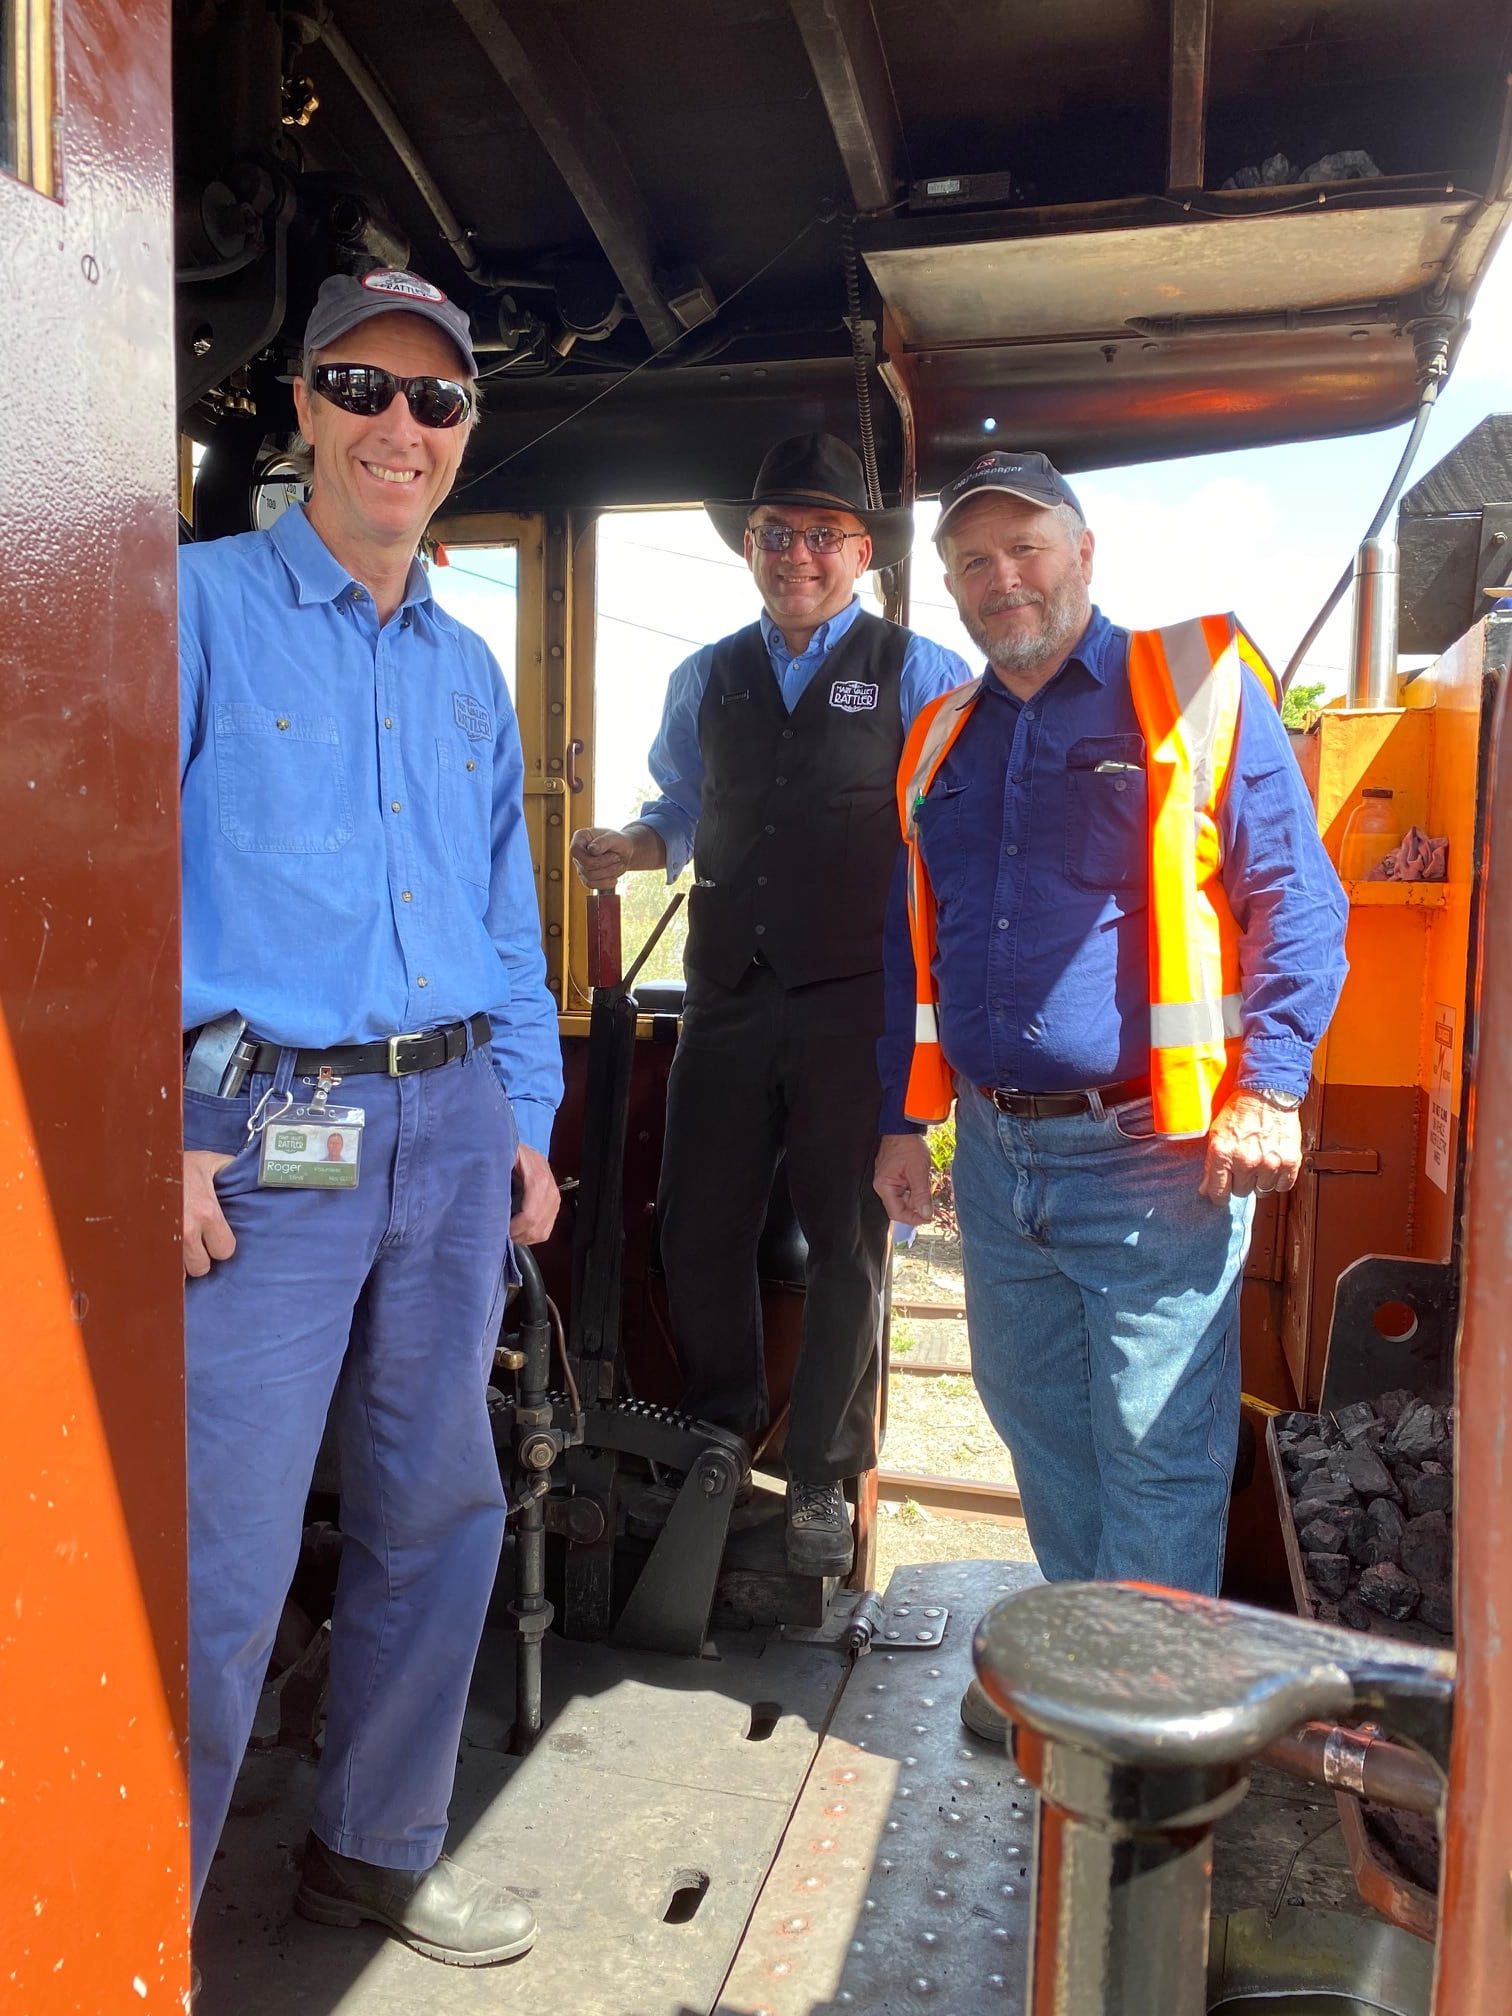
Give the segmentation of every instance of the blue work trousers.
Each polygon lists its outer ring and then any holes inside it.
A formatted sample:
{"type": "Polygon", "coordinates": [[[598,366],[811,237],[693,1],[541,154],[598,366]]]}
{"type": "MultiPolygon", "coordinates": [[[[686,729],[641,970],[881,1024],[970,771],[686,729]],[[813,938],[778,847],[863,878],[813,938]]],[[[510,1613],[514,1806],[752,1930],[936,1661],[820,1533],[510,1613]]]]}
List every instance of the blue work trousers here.
{"type": "Polygon", "coordinates": [[[975,1381],[985,1409],[1011,1451],[1031,1542],[1047,1579],[1138,1579],[1214,1595],[1221,1579],[1239,1413],[1238,1300],[1254,1200],[1213,1203],[1199,1195],[1206,1143],[1155,1137],[1148,1097],[1108,1111],[1039,1120],[1003,1114],[963,1080],[958,1085],[954,1183],[963,1243],[967,1314],[975,1381]]]}
{"type": "MultiPolygon", "coordinates": [[[[329,1410],[339,1442],[343,1547],[334,1616],[327,1723],[312,1828],[335,1851],[392,1868],[425,1869],[437,1858],[445,1832],[464,1706],[499,1556],[506,1506],[486,1408],[486,1384],[503,1301],[516,1130],[509,1102],[484,1048],[448,1066],[404,1077],[353,1076],[332,1096],[366,1111],[358,1188],[349,1191],[258,1187],[259,1136],[215,1180],[237,1250],[186,1288],[190,1597],[190,1769],[194,1903],[198,1901],[230,1803],[285,1596],[297,1563],[306,1501],[329,1410]]],[[[228,1102],[186,1093],[186,1145],[220,1145],[228,1102]]],[[[258,1075],[237,1104],[247,1115],[274,1081],[258,1075]]]]}

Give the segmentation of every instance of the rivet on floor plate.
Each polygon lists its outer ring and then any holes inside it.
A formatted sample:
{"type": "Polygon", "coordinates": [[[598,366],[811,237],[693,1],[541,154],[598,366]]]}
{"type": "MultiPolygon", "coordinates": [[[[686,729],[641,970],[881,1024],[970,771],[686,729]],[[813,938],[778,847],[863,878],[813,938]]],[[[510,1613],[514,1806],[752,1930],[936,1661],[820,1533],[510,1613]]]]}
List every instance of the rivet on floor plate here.
{"type": "Polygon", "coordinates": [[[1000,1926],[993,1928],[990,1937],[998,1943],[1006,1943],[1010,1942],[1012,1935],[1007,1928],[1000,1926]]]}
{"type": "MultiPolygon", "coordinates": [[[[863,1711],[861,1719],[869,1722],[875,1719],[875,1715],[874,1711],[863,1711]]],[[[972,1753],[963,1751],[962,1755],[968,1755],[972,1753]]]]}
{"type": "Polygon", "coordinates": [[[785,1933],[794,1935],[802,1933],[808,1929],[809,1921],[806,1917],[799,1915],[787,1919],[781,1928],[785,1933]]]}
{"type": "Polygon", "coordinates": [[[934,1635],[929,1629],[922,1629],[916,1632],[916,1637],[919,1642],[927,1644],[933,1641],[934,1635]]]}
{"type": "Polygon", "coordinates": [[[965,1816],[959,1812],[952,1810],[945,1815],[947,1822],[953,1825],[959,1825],[963,1823],[965,1816]]]}
{"type": "Polygon", "coordinates": [[[967,1777],[962,1777],[953,1781],[955,1788],[962,1791],[970,1791],[973,1787],[973,1780],[967,1777]]]}
{"type": "Polygon", "coordinates": [[[1011,1899],[1017,1896],[1017,1887],[1013,1884],[1009,1883],[1000,1886],[1000,1893],[1004,1898],[1011,1899]]]}
{"type": "Polygon", "coordinates": [[[936,1705],[936,1697],[922,1697],[921,1702],[922,1707],[928,1709],[933,1709],[936,1705]]]}
{"type": "Polygon", "coordinates": [[[873,1691],[878,1692],[886,1691],[887,1686],[887,1682],[877,1682],[873,1684],[873,1691]]]}
{"type": "Polygon", "coordinates": [[[863,1909],[867,1912],[874,1912],[877,1908],[876,1900],[871,1898],[864,1899],[863,1909]]]}
{"type": "Polygon", "coordinates": [[[851,2005],[854,2001],[854,1996],[851,1991],[842,1989],[838,1993],[836,1997],[837,2002],[846,2006],[851,2005]]]}
{"type": "Polygon", "coordinates": [[[886,1638],[891,1641],[900,1640],[901,1634],[897,1629],[890,1629],[885,1634],[886,1638]]]}
{"type": "Polygon", "coordinates": [[[897,1797],[901,1799],[910,1799],[913,1795],[913,1791],[911,1787],[904,1785],[897,1788],[897,1797]]]}
{"type": "Polygon", "coordinates": [[[833,1837],[823,1837],[812,1844],[814,1852],[821,1853],[828,1853],[833,1851],[836,1845],[833,1837]]]}
{"type": "Polygon", "coordinates": [[[811,1874],[804,1878],[800,1887],[811,1892],[819,1890],[825,1887],[825,1879],[817,1875],[811,1874]]]}
{"type": "Polygon", "coordinates": [[[884,1873],[890,1873],[896,1866],[895,1861],[891,1858],[880,1858],[877,1864],[877,1868],[884,1873]]]}
{"type": "Polygon", "coordinates": [[[941,1887],[936,1887],[930,1893],[932,1901],[941,1904],[948,1904],[954,1902],[954,1893],[948,1889],[941,1887]]]}
{"type": "Polygon", "coordinates": [[[925,1608],[924,1613],[925,1617],[932,1620],[937,1619],[941,1616],[942,1612],[940,1608],[935,1606],[930,1606],[925,1608]]]}
{"type": "Polygon", "coordinates": [[[836,1801],[827,1806],[824,1810],[827,1817],[842,1817],[848,1813],[849,1809],[848,1804],[843,1801],[836,1801]]]}
{"type": "Polygon", "coordinates": [[[923,1724],[915,1724],[912,1732],[916,1735],[924,1735],[928,1733],[928,1726],[923,1724]]]}
{"type": "Polygon", "coordinates": [[[772,1963],[768,1970],[770,1975],[783,1978],[791,1972],[791,1963],[785,1959],[781,1959],[772,1963]]]}
{"type": "Polygon", "coordinates": [[[910,1605],[904,1604],[898,1607],[894,1614],[900,1617],[907,1617],[910,1613],[910,1605]]]}
{"type": "Polygon", "coordinates": [[[941,1853],[941,1859],[949,1865],[955,1865],[960,1863],[962,1856],[960,1852],[952,1849],[943,1849],[941,1853]]]}
{"type": "MultiPolygon", "coordinates": [[[[942,1677],[942,1669],[936,1668],[928,1669],[927,1677],[934,1679],[938,1679],[942,1677]]],[[[921,1637],[925,1637],[929,1634],[921,1634],[921,1637]]]]}
{"type": "Polygon", "coordinates": [[[889,1819],[885,1824],[885,1831],[892,1833],[898,1832],[900,1828],[900,1822],[895,1819],[889,1819]]]}
{"type": "Polygon", "coordinates": [[[867,1949],[864,1942],[859,1939],[853,1939],[850,1943],[850,1951],[854,1954],[860,1955],[865,1953],[867,1949]]]}
{"type": "Polygon", "coordinates": [[[832,1774],[832,1783],[851,1783],[856,1781],[858,1774],[853,1768],[842,1768],[832,1774]]]}
{"type": "Polygon", "coordinates": [[[932,1931],[925,1931],[919,1934],[919,1943],[927,1948],[934,1948],[939,1942],[939,1935],[932,1931]]]}
{"type": "Polygon", "coordinates": [[[971,1761],[975,1761],[977,1753],[970,1746],[963,1746],[958,1749],[957,1754],[960,1759],[971,1761]]]}
{"type": "Polygon", "coordinates": [[[1007,1978],[1000,1974],[993,1974],[986,1977],[986,1984],[989,1988],[999,1992],[1005,1991],[1007,1985],[1007,1978]]]}
{"type": "Polygon", "coordinates": [[[918,1758],[913,1755],[905,1755],[902,1761],[905,1767],[916,1767],[918,1763],[918,1758]]]}
{"type": "Polygon", "coordinates": [[[922,1996],[933,1993],[937,1985],[935,1981],[928,1977],[920,1976],[914,1978],[909,1985],[912,1992],[916,1995],[922,1996]]]}

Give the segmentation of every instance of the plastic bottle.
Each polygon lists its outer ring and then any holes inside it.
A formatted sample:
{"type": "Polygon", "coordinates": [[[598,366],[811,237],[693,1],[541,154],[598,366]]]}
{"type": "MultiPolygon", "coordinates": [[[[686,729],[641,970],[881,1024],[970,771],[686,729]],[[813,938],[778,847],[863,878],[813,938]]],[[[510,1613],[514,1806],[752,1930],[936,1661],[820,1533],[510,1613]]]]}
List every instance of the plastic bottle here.
{"type": "Polygon", "coordinates": [[[1392,789],[1366,786],[1361,795],[1361,802],[1350,815],[1340,848],[1340,876],[1346,882],[1364,881],[1400,843],[1403,835],[1395,807],[1392,789]]]}

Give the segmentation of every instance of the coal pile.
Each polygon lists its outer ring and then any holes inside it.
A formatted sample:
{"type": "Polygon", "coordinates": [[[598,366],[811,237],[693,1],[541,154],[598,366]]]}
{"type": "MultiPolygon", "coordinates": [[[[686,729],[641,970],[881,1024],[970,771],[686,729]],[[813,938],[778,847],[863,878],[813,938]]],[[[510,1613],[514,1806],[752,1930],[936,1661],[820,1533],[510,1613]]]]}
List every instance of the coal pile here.
{"type": "Polygon", "coordinates": [[[1315,1615],[1322,1621],[1443,1645],[1452,1639],[1453,1469],[1455,1412],[1400,1390],[1320,1416],[1297,1413],[1277,1417],[1274,1430],[1315,1615]]]}

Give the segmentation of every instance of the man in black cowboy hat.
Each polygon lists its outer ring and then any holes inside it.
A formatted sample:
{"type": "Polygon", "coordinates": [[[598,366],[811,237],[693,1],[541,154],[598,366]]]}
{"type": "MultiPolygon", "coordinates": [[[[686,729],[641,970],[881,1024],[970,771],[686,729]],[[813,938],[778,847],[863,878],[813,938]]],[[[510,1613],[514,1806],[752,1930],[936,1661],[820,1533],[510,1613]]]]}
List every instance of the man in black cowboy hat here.
{"type": "Polygon", "coordinates": [[[886,1215],[869,1182],[880,1118],[875,1043],[883,1028],[882,937],[888,892],[899,854],[895,778],[907,728],[921,706],[969,676],[956,655],[862,610],[855,587],[868,568],[896,565],[912,544],[911,512],[869,509],[860,459],[832,435],[805,434],[780,442],[765,458],[751,498],[705,505],[723,540],[746,558],[765,607],[760,620],[688,658],[672,675],[650,766],[661,793],[626,830],[586,829],[573,836],[573,857],[588,887],[610,887],[624,871],[665,868],[670,880],[694,857],[683,1029],[670,1081],[659,1213],[673,1328],[688,1382],[684,1408],[756,1440],[767,1419],[756,1252],[776,1165],[785,1154],[790,1195],[809,1250],[803,1344],[792,1387],[786,1446],[789,1565],[799,1573],[847,1572],[853,1548],[842,1483],[872,1465],[886,1215]]]}

